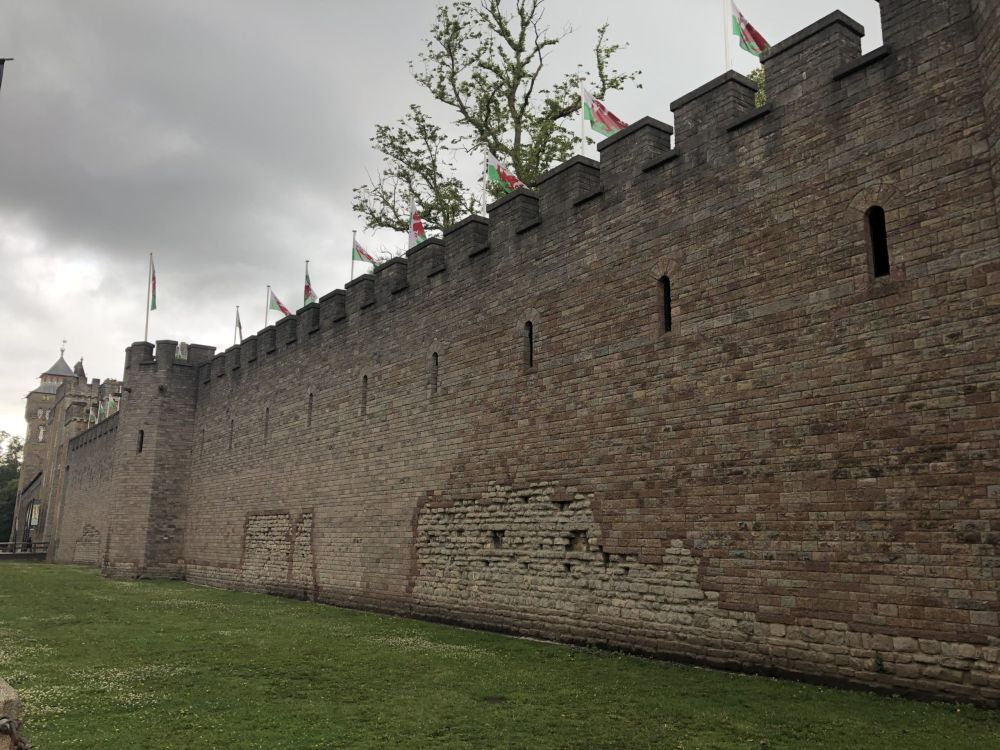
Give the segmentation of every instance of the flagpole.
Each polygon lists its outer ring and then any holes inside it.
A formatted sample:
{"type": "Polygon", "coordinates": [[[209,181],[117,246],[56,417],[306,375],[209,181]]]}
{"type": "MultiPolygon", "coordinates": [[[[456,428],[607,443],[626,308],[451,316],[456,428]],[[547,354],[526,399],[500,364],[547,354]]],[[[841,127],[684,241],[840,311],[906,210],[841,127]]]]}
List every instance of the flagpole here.
{"type": "Polygon", "coordinates": [[[486,146],[483,146],[483,171],[481,176],[483,211],[483,216],[487,216],[488,199],[487,194],[488,166],[488,159],[486,146]]]}
{"type": "MultiPolygon", "coordinates": [[[[309,280],[310,292],[311,290],[311,282],[309,279],[309,275],[308,270],[309,260],[305,260],[305,276],[307,282],[309,280]]],[[[303,305],[307,304],[309,302],[305,298],[305,293],[304,296],[303,305]]]]}
{"type": "Polygon", "coordinates": [[[728,73],[732,68],[732,56],[730,39],[733,13],[732,12],[732,0],[722,0],[724,41],[725,57],[725,72],[728,73]]]}
{"type": "Polygon", "coordinates": [[[267,289],[266,293],[267,295],[265,309],[265,318],[264,327],[266,328],[268,324],[268,315],[270,306],[271,294],[271,286],[267,284],[267,289]]]}
{"type": "Polygon", "coordinates": [[[145,324],[143,342],[148,341],[148,327],[150,307],[150,298],[152,282],[152,270],[153,268],[152,253],[149,254],[149,262],[147,284],[147,295],[145,317],[145,324]]]}
{"type": "Polygon", "coordinates": [[[584,81],[581,69],[582,65],[578,65],[579,78],[580,82],[580,99],[581,103],[580,114],[580,132],[581,138],[580,155],[585,157],[586,137],[585,110],[584,85],[584,81]]]}
{"type": "Polygon", "coordinates": [[[352,230],[352,237],[351,260],[351,269],[350,274],[351,280],[355,279],[353,274],[354,270],[356,239],[356,230],[352,230]]]}
{"type": "Polygon", "coordinates": [[[237,341],[237,325],[239,318],[239,307],[237,304],[236,309],[236,318],[234,321],[234,335],[233,344],[236,345],[237,341]]]}

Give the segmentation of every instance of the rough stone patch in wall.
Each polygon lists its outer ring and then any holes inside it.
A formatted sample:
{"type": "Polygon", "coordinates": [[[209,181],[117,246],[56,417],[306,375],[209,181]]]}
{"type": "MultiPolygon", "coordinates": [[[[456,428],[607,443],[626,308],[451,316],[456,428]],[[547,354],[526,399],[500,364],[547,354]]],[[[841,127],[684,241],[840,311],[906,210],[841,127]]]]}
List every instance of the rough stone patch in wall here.
{"type": "Polygon", "coordinates": [[[955,696],[995,702],[1000,699],[1000,635],[982,646],[929,638],[918,639],[852,630],[846,623],[822,618],[802,619],[798,625],[759,622],[753,612],[722,610],[717,592],[705,590],[699,580],[699,561],[682,539],[667,539],[661,559],[655,563],[639,562],[634,556],[606,553],[592,510],[593,495],[557,493],[553,484],[521,490],[493,484],[481,497],[457,501],[431,500],[419,511],[415,540],[417,571],[413,590],[414,608],[418,613],[529,634],[671,654],[744,669],[774,669],[795,674],[828,675],[844,681],[924,692],[929,679],[936,683],[935,689],[955,696]]]}
{"type": "Polygon", "coordinates": [[[100,561],[101,539],[101,531],[89,523],[83,527],[82,533],[76,542],[73,558],[73,564],[82,564],[95,565],[100,561]]]}
{"type": "Polygon", "coordinates": [[[538,623],[551,637],[554,629],[565,635],[606,642],[638,639],[658,643],[663,650],[682,650],[689,640],[703,641],[709,631],[719,642],[744,640],[754,630],[753,615],[719,609],[717,593],[704,590],[698,580],[698,563],[681,539],[670,540],[658,564],[639,563],[633,556],[607,553],[602,547],[601,532],[591,510],[592,495],[575,494],[572,500],[555,500],[553,486],[537,486],[523,491],[494,484],[481,498],[450,504],[427,504],[419,514],[416,543],[418,571],[413,593],[416,606],[431,612],[463,612],[480,621],[523,630],[523,623],[538,623]]]}
{"type": "Polygon", "coordinates": [[[243,543],[243,556],[240,573],[242,585],[245,589],[305,597],[309,597],[314,589],[314,559],[312,543],[313,512],[305,512],[295,523],[290,513],[247,514],[243,543]]]}

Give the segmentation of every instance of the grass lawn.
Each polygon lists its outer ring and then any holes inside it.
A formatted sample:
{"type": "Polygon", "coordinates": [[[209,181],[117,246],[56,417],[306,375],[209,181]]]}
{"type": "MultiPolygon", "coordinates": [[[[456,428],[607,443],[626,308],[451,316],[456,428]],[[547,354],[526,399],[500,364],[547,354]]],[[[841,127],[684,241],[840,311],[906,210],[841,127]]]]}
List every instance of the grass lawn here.
{"type": "Polygon", "coordinates": [[[177,582],[112,582],[85,568],[0,563],[0,675],[20,691],[26,705],[28,736],[38,750],[65,748],[377,748],[827,748],[1000,749],[1000,713],[949,704],[929,704],[706,670],[263,596],[204,589],[177,582]]]}

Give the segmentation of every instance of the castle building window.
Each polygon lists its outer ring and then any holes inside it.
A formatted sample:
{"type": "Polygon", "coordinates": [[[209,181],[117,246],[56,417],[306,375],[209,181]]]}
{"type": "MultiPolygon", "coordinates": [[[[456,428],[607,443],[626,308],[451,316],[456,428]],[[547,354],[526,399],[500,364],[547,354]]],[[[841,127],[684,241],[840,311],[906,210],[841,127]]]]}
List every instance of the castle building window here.
{"type": "Polygon", "coordinates": [[[229,437],[228,446],[230,450],[233,448],[234,432],[234,420],[231,419],[230,422],[229,437]]]}
{"type": "Polygon", "coordinates": [[[42,419],[44,415],[44,410],[42,409],[38,409],[37,412],[37,419],[42,419]]]}
{"type": "Polygon", "coordinates": [[[137,442],[137,453],[142,453],[144,445],[144,430],[139,430],[137,442]]]}
{"type": "Polygon", "coordinates": [[[27,527],[32,530],[37,529],[40,524],[40,510],[41,506],[40,501],[32,501],[27,514],[28,522],[27,527]]]}
{"type": "Polygon", "coordinates": [[[368,393],[368,375],[363,375],[362,385],[361,412],[362,416],[367,415],[368,393]]]}
{"type": "Polygon", "coordinates": [[[431,394],[436,395],[438,390],[439,370],[439,356],[437,352],[433,352],[431,360],[431,394]]]}
{"type": "Polygon", "coordinates": [[[525,336],[525,361],[526,365],[529,369],[533,368],[535,364],[534,357],[534,325],[532,321],[527,321],[524,326],[525,336]]]}
{"type": "Polygon", "coordinates": [[[269,407],[265,408],[264,423],[264,442],[267,443],[269,435],[269,407]]]}
{"type": "Polygon", "coordinates": [[[311,427],[313,419],[314,393],[310,392],[308,396],[307,423],[307,427],[311,427]]]}
{"type": "Polygon", "coordinates": [[[671,285],[669,276],[665,275],[660,278],[658,285],[659,288],[660,314],[662,329],[665,333],[672,330],[672,308],[671,285]]]}
{"type": "Polygon", "coordinates": [[[37,438],[38,442],[44,442],[45,437],[46,429],[44,425],[40,426],[39,425],[37,438]]]}
{"type": "Polygon", "coordinates": [[[885,211],[881,206],[872,206],[866,214],[866,220],[869,238],[873,272],[875,277],[881,277],[890,275],[890,264],[888,248],[885,211]]]}

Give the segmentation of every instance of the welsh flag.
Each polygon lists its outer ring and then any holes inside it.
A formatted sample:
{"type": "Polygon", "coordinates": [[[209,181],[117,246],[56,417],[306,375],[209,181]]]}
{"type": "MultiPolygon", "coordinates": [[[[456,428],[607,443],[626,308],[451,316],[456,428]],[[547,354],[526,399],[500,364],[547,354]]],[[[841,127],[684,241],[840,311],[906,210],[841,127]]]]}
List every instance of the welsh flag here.
{"type": "Polygon", "coordinates": [[[153,263],[152,253],[150,259],[150,310],[152,311],[157,309],[156,293],[157,289],[155,266],[153,263]]]}
{"type": "Polygon", "coordinates": [[[307,264],[305,274],[304,292],[303,305],[307,305],[318,301],[318,298],[311,285],[308,269],[308,262],[307,264]]]}
{"type": "Polygon", "coordinates": [[[592,129],[605,136],[610,136],[626,128],[628,124],[623,121],[607,109],[604,103],[594,97],[593,93],[581,86],[583,113],[584,119],[590,122],[592,129]]]}
{"type": "Polygon", "coordinates": [[[488,152],[487,155],[487,176],[489,180],[501,186],[504,191],[508,193],[512,191],[526,186],[512,171],[503,166],[493,154],[488,152]]]}
{"type": "Polygon", "coordinates": [[[376,262],[373,256],[354,239],[353,241],[352,254],[352,260],[357,260],[374,264],[376,262]]]}
{"type": "Polygon", "coordinates": [[[761,54],[771,47],[764,38],[739,10],[732,0],[730,1],[731,9],[733,32],[739,39],[739,46],[746,51],[760,58],[761,54]]]}
{"type": "Polygon", "coordinates": [[[427,239],[425,229],[419,212],[416,208],[415,203],[413,198],[411,198],[409,209],[409,247],[411,248],[427,239]]]}
{"type": "Polygon", "coordinates": [[[292,314],[290,310],[287,309],[272,291],[270,291],[269,310],[276,310],[281,312],[287,316],[292,314]]]}

